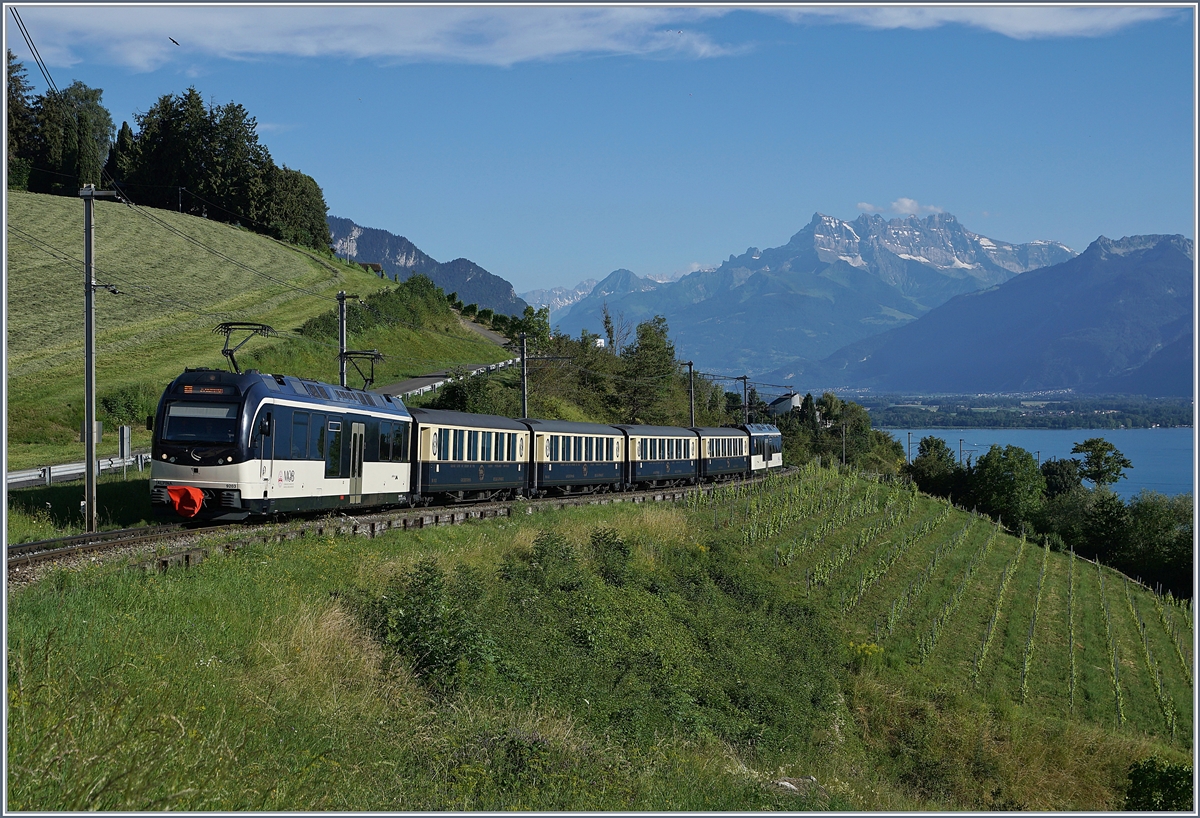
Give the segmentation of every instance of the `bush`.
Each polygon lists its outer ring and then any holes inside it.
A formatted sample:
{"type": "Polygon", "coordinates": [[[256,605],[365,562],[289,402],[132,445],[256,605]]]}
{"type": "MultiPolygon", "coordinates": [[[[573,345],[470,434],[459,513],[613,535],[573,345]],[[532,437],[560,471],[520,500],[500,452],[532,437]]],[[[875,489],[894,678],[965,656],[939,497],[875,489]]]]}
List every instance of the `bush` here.
{"type": "Polygon", "coordinates": [[[619,587],[624,584],[628,576],[631,553],[629,546],[620,539],[618,532],[610,528],[599,528],[593,532],[590,539],[591,555],[597,573],[607,584],[619,587]]]}
{"type": "Polygon", "coordinates": [[[1188,765],[1171,763],[1156,757],[1152,757],[1132,764],[1129,770],[1129,786],[1124,807],[1126,811],[1193,811],[1192,770],[1188,765]]]}
{"type": "Polygon", "coordinates": [[[345,595],[368,627],[383,644],[405,658],[410,664],[415,676],[428,688],[437,693],[448,693],[456,689],[471,671],[491,664],[490,644],[473,622],[470,609],[478,598],[479,578],[471,575],[471,569],[463,567],[456,571],[454,582],[449,583],[434,559],[423,559],[409,572],[390,582],[381,598],[368,600],[358,591],[345,595]]]}
{"type": "Polygon", "coordinates": [[[163,392],[163,387],[145,381],[121,386],[97,396],[98,418],[113,425],[144,423],[146,417],[155,414],[159,400],[163,392]]]}

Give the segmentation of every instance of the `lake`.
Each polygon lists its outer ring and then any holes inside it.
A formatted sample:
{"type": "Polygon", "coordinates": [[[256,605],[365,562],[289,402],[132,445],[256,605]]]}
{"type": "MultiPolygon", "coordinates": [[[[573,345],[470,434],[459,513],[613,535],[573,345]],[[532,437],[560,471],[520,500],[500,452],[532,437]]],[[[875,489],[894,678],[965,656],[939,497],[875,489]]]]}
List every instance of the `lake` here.
{"type": "Polygon", "coordinates": [[[883,429],[907,447],[911,431],[912,457],[916,457],[919,440],[930,435],[942,438],[957,456],[961,442],[964,461],[968,453],[975,461],[993,444],[1019,446],[1044,461],[1053,458],[1069,459],[1073,445],[1088,438],[1101,437],[1113,444],[1134,465],[1113,488],[1123,499],[1128,500],[1144,488],[1168,495],[1194,492],[1194,429],[1188,428],[1109,429],[940,429],[883,429]]]}

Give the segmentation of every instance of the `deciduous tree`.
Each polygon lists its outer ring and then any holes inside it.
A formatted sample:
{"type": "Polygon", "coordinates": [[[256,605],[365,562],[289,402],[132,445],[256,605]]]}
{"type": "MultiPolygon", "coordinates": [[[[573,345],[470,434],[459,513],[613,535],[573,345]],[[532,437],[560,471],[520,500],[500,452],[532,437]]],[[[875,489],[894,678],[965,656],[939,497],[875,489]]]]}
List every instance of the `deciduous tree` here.
{"type": "Polygon", "coordinates": [[[1018,531],[1022,525],[1031,524],[1042,504],[1045,491],[1045,480],[1033,455],[1022,448],[1010,445],[1003,447],[993,444],[987,453],[980,457],[971,471],[969,479],[972,498],[982,511],[1000,519],[1010,530],[1018,531]]]}
{"type": "Polygon", "coordinates": [[[1080,472],[1082,477],[1091,481],[1096,486],[1109,486],[1122,478],[1124,469],[1132,468],[1132,464],[1113,444],[1102,438],[1090,438],[1073,446],[1072,453],[1085,455],[1080,472]]]}

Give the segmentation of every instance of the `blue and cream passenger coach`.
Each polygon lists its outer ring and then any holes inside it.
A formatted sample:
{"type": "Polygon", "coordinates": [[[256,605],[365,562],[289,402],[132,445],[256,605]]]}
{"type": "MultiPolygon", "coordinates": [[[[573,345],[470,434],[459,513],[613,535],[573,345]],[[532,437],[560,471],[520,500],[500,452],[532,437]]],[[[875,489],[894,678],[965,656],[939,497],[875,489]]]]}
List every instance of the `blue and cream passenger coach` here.
{"type": "Polygon", "coordinates": [[[617,425],[626,434],[628,448],[627,483],[633,486],[642,485],[679,485],[697,481],[698,434],[691,429],[679,427],[638,425],[617,425]]]}
{"type": "Polygon", "coordinates": [[[552,491],[563,494],[592,492],[606,487],[617,491],[621,487],[625,437],[624,432],[616,427],[592,423],[523,419],[533,433],[534,439],[533,449],[534,487],[541,493],[552,491]]]}
{"type": "Polygon", "coordinates": [[[416,491],[424,495],[442,495],[454,500],[473,500],[494,499],[523,493],[527,483],[527,461],[529,449],[529,429],[520,422],[505,417],[453,411],[413,408],[411,412],[415,425],[414,435],[416,442],[414,464],[416,491]]]}

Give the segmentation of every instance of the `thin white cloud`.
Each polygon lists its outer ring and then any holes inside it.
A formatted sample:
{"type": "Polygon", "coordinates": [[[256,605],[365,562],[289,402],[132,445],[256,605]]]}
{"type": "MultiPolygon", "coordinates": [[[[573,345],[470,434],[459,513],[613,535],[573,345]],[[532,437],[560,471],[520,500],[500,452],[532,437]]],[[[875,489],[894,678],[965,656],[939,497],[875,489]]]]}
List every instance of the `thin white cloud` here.
{"type": "Polygon", "coordinates": [[[902,197],[892,203],[890,208],[893,213],[909,215],[921,213],[928,213],[932,214],[944,212],[942,208],[932,205],[922,205],[914,199],[902,197]]]}
{"type": "MultiPolygon", "coordinates": [[[[154,5],[138,4],[121,6],[25,6],[21,13],[49,65],[70,67],[86,55],[147,72],[177,59],[200,64],[205,58],[256,59],[279,56],[367,59],[383,62],[445,62],[508,66],[530,61],[612,54],[709,58],[741,52],[752,45],[718,43],[697,24],[730,13],[734,8],[517,6],[319,6],[154,5]]],[[[800,23],[854,24],[877,29],[924,29],[953,24],[980,28],[1016,38],[1099,36],[1146,21],[1184,12],[1180,9],[1138,6],[1108,7],[886,6],[817,6],[752,10],[800,23]]],[[[20,38],[10,36],[8,44],[20,53],[25,50],[20,38]]]]}
{"type": "Polygon", "coordinates": [[[1130,26],[1184,13],[1183,9],[1136,5],[1087,7],[1077,6],[918,6],[884,5],[885,6],[811,7],[788,9],[773,9],[768,11],[796,23],[849,23],[875,29],[928,29],[955,24],[989,31],[1020,40],[1043,38],[1104,36],[1130,26]]]}
{"type": "Polygon", "coordinates": [[[917,200],[906,197],[900,197],[886,207],[881,207],[865,202],[858,202],[856,208],[862,212],[879,213],[888,212],[898,215],[935,214],[944,212],[943,208],[932,205],[922,205],[917,200]]]}
{"type": "Polygon", "coordinates": [[[139,6],[28,7],[21,10],[42,55],[51,66],[70,66],[99,51],[107,60],[141,71],[152,70],[174,59],[196,61],[202,54],[228,59],[252,59],[280,56],[368,59],[384,62],[449,62],[507,66],[529,61],[597,54],[663,55],[696,58],[720,56],[731,51],[688,25],[720,12],[665,8],[407,7],[139,6]]]}

